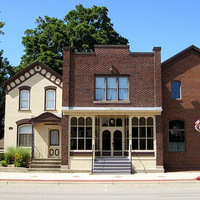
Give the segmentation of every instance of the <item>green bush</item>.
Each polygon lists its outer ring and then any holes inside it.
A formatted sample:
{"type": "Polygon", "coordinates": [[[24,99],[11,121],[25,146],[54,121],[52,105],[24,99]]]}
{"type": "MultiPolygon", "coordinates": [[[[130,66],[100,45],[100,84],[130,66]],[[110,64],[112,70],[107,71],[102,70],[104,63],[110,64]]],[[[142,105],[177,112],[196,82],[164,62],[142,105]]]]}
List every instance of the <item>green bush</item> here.
{"type": "Polygon", "coordinates": [[[6,163],[9,164],[13,164],[14,162],[14,157],[16,149],[17,148],[11,147],[10,146],[4,156],[5,158],[6,163]]]}
{"type": "Polygon", "coordinates": [[[28,167],[28,163],[30,162],[31,158],[31,150],[23,148],[18,148],[20,147],[15,148],[12,147],[8,148],[7,154],[6,152],[5,154],[5,158],[6,164],[14,164],[14,166],[19,167],[28,167]]]}
{"type": "Polygon", "coordinates": [[[4,153],[0,153],[0,161],[4,160],[4,153]]]}
{"type": "Polygon", "coordinates": [[[3,159],[0,163],[1,163],[1,166],[6,167],[7,165],[6,161],[4,160],[3,159]]]}
{"type": "Polygon", "coordinates": [[[17,167],[28,167],[28,163],[30,162],[31,158],[31,151],[27,149],[22,148],[18,148],[17,147],[16,152],[14,156],[14,165],[17,167]]]}

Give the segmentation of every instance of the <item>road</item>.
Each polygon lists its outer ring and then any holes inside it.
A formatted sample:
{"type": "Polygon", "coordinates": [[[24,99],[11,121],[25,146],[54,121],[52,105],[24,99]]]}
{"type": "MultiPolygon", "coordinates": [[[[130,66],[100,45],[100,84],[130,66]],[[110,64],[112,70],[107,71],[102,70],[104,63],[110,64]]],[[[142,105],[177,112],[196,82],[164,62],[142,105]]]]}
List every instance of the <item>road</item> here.
{"type": "Polygon", "coordinates": [[[159,200],[163,199],[170,200],[168,199],[195,200],[200,199],[200,182],[178,182],[144,183],[104,183],[68,183],[63,184],[53,183],[44,183],[40,184],[36,183],[17,183],[9,182],[8,184],[5,182],[0,182],[0,199],[3,200],[68,200],[110,200],[114,199],[119,200],[125,200],[134,199],[141,200],[145,199],[152,200],[159,200]]]}

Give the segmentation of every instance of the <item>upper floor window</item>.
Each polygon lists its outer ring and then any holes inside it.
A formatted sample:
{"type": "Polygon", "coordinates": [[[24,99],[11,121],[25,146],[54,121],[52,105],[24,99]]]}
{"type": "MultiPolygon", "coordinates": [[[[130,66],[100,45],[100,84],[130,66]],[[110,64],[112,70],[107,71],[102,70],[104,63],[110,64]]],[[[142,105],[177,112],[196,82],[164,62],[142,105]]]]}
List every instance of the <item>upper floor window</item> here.
{"type": "Polygon", "coordinates": [[[45,90],[45,109],[48,110],[55,110],[56,108],[56,87],[46,87],[45,90]]]}
{"type": "Polygon", "coordinates": [[[128,77],[96,77],[95,80],[95,100],[99,101],[100,100],[107,100],[105,101],[117,100],[121,101],[122,100],[128,100],[129,89],[128,82],[128,77]]]}
{"type": "Polygon", "coordinates": [[[173,120],[169,122],[169,151],[172,152],[184,152],[185,150],[185,134],[184,125],[184,121],[178,120],[173,120]]]}
{"type": "Polygon", "coordinates": [[[171,84],[171,95],[172,99],[180,99],[181,97],[181,82],[179,81],[173,81],[171,84]]]}
{"type": "Polygon", "coordinates": [[[22,110],[30,110],[30,87],[26,86],[21,87],[19,88],[20,92],[19,99],[19,109],[22,110]]]}
{"type": "Polygon", "coordinates": [[[32,145],[32,126],[30,125],[21,125],[23,126],[19,126],[18,131],[18,146],[23,147],[31,147],[32,145]]]}

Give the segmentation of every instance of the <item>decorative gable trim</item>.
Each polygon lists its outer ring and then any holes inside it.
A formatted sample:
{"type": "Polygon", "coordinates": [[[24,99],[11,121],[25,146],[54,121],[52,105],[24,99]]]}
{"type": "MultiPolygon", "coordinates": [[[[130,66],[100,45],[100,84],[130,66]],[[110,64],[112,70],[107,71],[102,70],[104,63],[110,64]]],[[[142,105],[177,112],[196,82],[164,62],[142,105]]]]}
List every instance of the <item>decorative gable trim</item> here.
{"type": "Polygon", "coordinates": [[[33,76],[38,73],[39,74],[53,83],[59,87],[62,88],[62,76],[57,73],[51,69],[47,67],[41,63],[37,61],[35,62],[24,69],[15,75],[10,78],[2,84],[5,88],[6,86],[6,91],[9,92],[33,76]]]}

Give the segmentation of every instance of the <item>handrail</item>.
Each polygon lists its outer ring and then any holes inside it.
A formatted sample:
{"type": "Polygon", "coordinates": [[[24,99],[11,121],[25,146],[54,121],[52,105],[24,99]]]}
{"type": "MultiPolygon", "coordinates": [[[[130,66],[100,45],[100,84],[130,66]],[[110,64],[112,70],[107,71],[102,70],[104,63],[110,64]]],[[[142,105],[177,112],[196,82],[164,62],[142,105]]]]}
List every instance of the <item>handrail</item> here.
{"type": "Polygon", "coordinates": [[[131,169],[131,175],[132,173],[132,145],[130,143],[129,148],[129,158],[131,166],[130,165],[131,169]]]}
{"type": "Polygon", "coordinates": [[[95,155],[95,145],[93,143],[92,150],[92,156],[91,169],[91,174],[93,174],[94,161],[95,155]]]}
{"type": "Polygon", "coordinates": [[[34,156],[34,150],[38,150],[37,151],[39,155],[39,159],[40,157],[44,158],[40,152],[35,145],[33,145],[32,158],[33,160],[34,156]]]}

